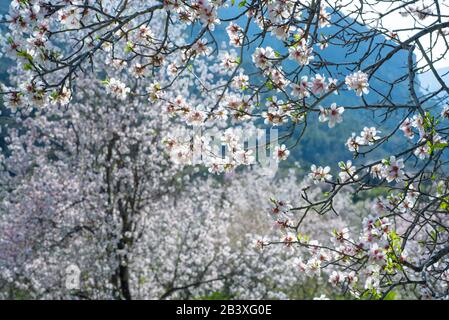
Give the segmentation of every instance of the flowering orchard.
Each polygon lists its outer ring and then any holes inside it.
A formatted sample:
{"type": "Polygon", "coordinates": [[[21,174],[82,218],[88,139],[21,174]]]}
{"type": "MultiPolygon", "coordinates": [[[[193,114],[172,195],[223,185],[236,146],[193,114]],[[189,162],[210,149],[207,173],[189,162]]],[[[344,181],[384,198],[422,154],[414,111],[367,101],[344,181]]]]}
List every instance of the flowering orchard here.
{"type": "Polygon", "coordinates": [[[440,68],[448,61],[449,1],[439,1],[261,0],[225,1],[191,0],[138,1],[112,0],[12,0],[8,13],[1,19],[2,33],[0,40],[3,57],[12,61],[1,93],[8,121],[5,153],[1,154],[0,261],[2,296],[85,298],[182,298],[205,297],[214,291],[232,298],[295,298],[292,292],[315,281],[329,294],[360,299],[382,299],[395,297],[444,298],[449,296],[449,182],[448,177],[449,89],[440,68]],[[333,163],[324,157],[304,170],[291,165],[285,178],[272,182],[244,169],[257,166],[263,149],[276,164],[289,166],[293,154],[315,121],[331,135],[349,119],[361,119],[353,123],[351,135],[341,137],[334,150],[344,149],[348,156],[333,163]],[[257,128],[277,129],[280,135],[256,146],[247,146],[248,132],[257,128]],[[73,291],[62,286],[66,265],[76,263],[80,270],[80,288],[73,291]],[[267,212],[275,229],[266,230],[260,220],[267,212]],[[434,80],[432,86],[419,82],[423,73],[434,80]],[[203,130],[214,133],[212,137],[202,135],[203,130]]]}

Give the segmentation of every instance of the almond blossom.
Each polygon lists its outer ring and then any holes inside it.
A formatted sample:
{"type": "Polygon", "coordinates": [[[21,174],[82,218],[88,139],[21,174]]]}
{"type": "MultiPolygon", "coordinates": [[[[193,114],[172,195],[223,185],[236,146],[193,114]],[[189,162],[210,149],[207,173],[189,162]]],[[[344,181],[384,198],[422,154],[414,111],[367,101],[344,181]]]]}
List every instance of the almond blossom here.
{"type": "Polygon", "coordinates": [[[388,160],[382,160],[383,166],[383,175],[386,179],[388,183],[389,182],[395,181],[397,182],[401,181],[404,176],[404,171],[402,170],[404,167],[404,163],[403,159],[396,159],[396,157],[395,156],[391,156],[388,160]]]}
{"type": "Polygon", "coordinates": [[[295,44],[295,46],[289,48],[289,58],[296,61],[299,64],[303,66],[308,65],[310,61],[314,59],[313,54],[313,49],[308,46],[307,42],[303,39],[301,39],[299,43],[295,44]]]}
{"type": "Polygon", "coordinates": [[[368,79],[368,75],[365,73],[361,71],[357,71],[357,72],[353,74],[348,76],[345,78],[345,82],[349,89],[356,91],[356,94],[359,96],[365,95],[369,93],[368,87],[369,87],[368,79]]]}
{"type": "Polygon", "coordinates": [[[275,147],[273,156],[277,161],[281,161],[286,160],[290,153],[290,152],[286,147],[284,144],[283,145],[275,147]]]}
{"type": "Polygon", "coordinates": [[[309,176],[314,182],[315,183],[328,181],[332,179],[332,175],[330,175],[330,170],[331,170],[329,166],[324,167],[324,168],[320,166],[318,168],[316,165],[312,165],[311,168],[311,173],[309,173],[309,176]]]}
{"type": "Polygon", "coordinates": [[[340,162],[339,165],[341,172],[339,173],[339,177],[342,182],[353,181],[357,180],[359,176],[355,174],[356,170],[356,167],[352,165],[352,162],[353,161],[349,160],[345,162],[340,162]]]}
{"type": "Polygon", "coordinates": [[[266,68],[271,66],[273,61],[272,61],[275,57],[275,53],[271,47],[268,47],[264,48],[257,48],[252,56],[252,59],[257,68],[263,69],[267,69],[266,68]]]}
{"type": "Polygon", "coordinates": [[[325,109],[322,107],[320,107],[320,113],[319,120],[320,122],[324,122],[328,121],[328,125],[330,129],[334,127],[336,123],[341,123],[343,120],[342,115],[344,111],[344,107],[337,107],[336,103],[333,103],[330,107],[329,109],[325,109]]]}

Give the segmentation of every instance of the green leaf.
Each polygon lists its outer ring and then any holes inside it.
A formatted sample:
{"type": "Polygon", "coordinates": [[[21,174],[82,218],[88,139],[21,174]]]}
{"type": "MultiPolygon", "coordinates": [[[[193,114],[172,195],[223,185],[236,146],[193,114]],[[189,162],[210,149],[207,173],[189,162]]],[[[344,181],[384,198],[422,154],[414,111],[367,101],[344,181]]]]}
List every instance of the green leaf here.
{"type": "Polygon", "coordinates": [[[132,51],[133,50],[133,46],[132,42],[127,42],[127,44],[125,48],[125,53],[128,53],[132,51]]]}
{"type": "Polygon", "coordinates": [[[433,147],[436,149],[443,149],[449,145],[446,143],[436,143],[438,144],[434,144],[433,147]]]}
{"type": "Polygon", "coordinates": [[[449,211],[449,196],[448,196],[444,198],[444,202],[443,200],[442,203],[440,205],[440,209],[446,210],[449,211]]]}
{"type": "Polygon", "coordinates": [[[435,230],[433,230],[430,234],[431,237],[434,242],[438,241],[437,240],[437,234],[435,230]]]}
{"type": "Polygon", "coordinates": [[[17,52],[17,56],[22,57],[30,61],[34,60],[33,59],[32,56],[27,52],[22,50],[17,52]]]}
{"type": "Polygon", "coordinates": [[[241,8],[246,5],[246,0],[242,0],[244,1],[241,1],[238,5],[239,8],[241,8]]]}
{"type": "Polygon", "coordinates": [[[59,93],[57,91],[53,91],[50,96],[52,99],[57,99],[59,97],[59,93]]]}
{"type": "Polygon", "coordinates": [[[266,83],[266,87],[271,90],[273,89],[273,85],[271,81],[269,81],[266,83]]]}
{"type": "Polygon", "coordinates": [[[396,300],[397,295],[396,292],[392,291],[391,291],[385,296],[384,300],[396,300]]]}
{"type": "Polygon", "coordinates": [[[27,63],[25,64],[24,64],[23,68],[25,71],[29,71],[32,70],[33,66],[31,65],[33,64],[27,63]]]}

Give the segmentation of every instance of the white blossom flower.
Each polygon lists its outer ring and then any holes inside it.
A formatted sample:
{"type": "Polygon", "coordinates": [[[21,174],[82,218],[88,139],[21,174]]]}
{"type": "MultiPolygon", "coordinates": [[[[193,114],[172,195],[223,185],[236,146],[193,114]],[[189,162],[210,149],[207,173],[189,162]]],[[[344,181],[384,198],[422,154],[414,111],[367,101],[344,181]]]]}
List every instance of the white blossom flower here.
{"type": "Polygon", "coordinates": [[[364,288],[368,290],[377,289],[379,286],[379,281],[380,283],[379,277],[375,276],[368,276],[365,281],[365,285],[364,288]]]}
{"type": "Polygon", "coordinates": [[[308,259],[307,265],[306,274],[310,276],[319,276],[321,273],[321,261],[318,259],[314,257],[309,260],[308,259]]]}
{"type": "Polygon", "coordinates": [[[368,79],[368,75],[365,73],[361,71],[357,71],[357,72],[353,74],[348,76],[345,78],[345,82],[349,89],[355,90],[357,95],[360,96],[365,95],[369,93],[368,87],[369,87],[368,79]]]}
{"type": "Polygon", "coordinates": [[[191,52],[192,54],[200,56],[201,55],[206,56],[210,54],[211,50],[207,45],[207,40],[205,39],[199,39],[199,40],[195,42],[195,43],[191,48],[191,52]]]}
{"type": "Polygon", "coordinates": [[[154,34],[148,26],[143,25],[139,27],[139,28],[137,31],[137,37],[143,39],[151,41],[151,40],[155,38],[155,36],[154,34]]]}
{"type": "Polygon", "coordinates": [[[361,135],[361,139],[360,139],[359,143],[363,145],[371,145],[373,144],[381,138],[376,134],[381,133],[374,127],[364,127],[363,130],[360,135],[361,135]]]}
{"type": "Polygon", "coordinates": [[[441,117],[443,117],[445,119],[449,119],[449,105],[445,105],[447,106],[444,106],[442,111],[441,113],[441,117]]]}
{"type": "Polygon", "coordinates": [[[240,47],[243,43],[244,37],[242,28],[236,24],[231,22],[227,28],[226,29],[228,35],[230,39],[229,43],[230,43],[231,46],[240,47]]]}
{"type": "Polygon", "coordinates": [[[409,212],[413,207],[415,203],[415,201],[410,197],[406,197],[402,199],[398,207],[401,212],[404,213],[409,212]]]}
{"type": "Polygon", "coordinates": [[[67,28],[78,28],[80,24],[80,21],[82,17],[82,13],[81,9],[76,7],[77,6],[67,6],[58,11],[58,16],[61,23],[62,24],[67,26],[67,28]]]}
{"type": "Polygon", "coordinates": [[[335,286],[339,285],[340,283],[344,281],[344,276],[339,272],[334,270],[329,277],[329,283],[330,283],[335,286]]]}
{"type": "Polygon", "coordinates": [[[349,181],[355,181],[358,179],[358,175],[355,174],[356,170],[356,167],[352,165],[352,161],[348,160],[345,164],[343,161],[339,163],[339,166],[342,171],[339,174],[340,179],[342,183],[349,181]]]}
{"type": "Polygon", "coordinates": [[[314,59],[313,54],[313,48],[309,47],[305,39],[303,38],[296,45],[289,48],[289,58],[296,61],[297,62],[302,66],[308,65],[310,61],[314,59]]]}
{"type": "Polygon", "coordinates": [[[373,165],[370,170],[371,175],[373,178],[382,179],[383,165],[381,164],[375,164],[377,165],[373,165]]]}
{"type": "Polygon", "coordinates": [[[252,155],[253,151],[253,150],[240,150],[236,152],[234,156],[237,162],[237,163],[245,165],[253,164],[255,160],[255,157],[252,155]]]}
{"type": "Polygon", "coordinates": [[[374,243],[371,247],[369,253],[372,260],[378,263],[382,263],[385,262],[386,255],[385,254],[384,249],[380,248],[377,243],[374,243]]]}
{"type": "Polygon", "coordinates": [[[235,54],[227,52],[224,52],[221,56],[221,61],[220,66],[226,71],[232,70],[237,64],[237,57],[235,54]]]}
{"type": "Polygon", "coordinates": [[[332,92],[336,95],[340,94],[339,93],[337,89],[337,83],[338,81],[339,80],[328,77],[327,82],[328,80],[327,89],[328,91],[335,90],[332,92]]]}
{"type": "Polygon", "coordinates": [[[9,108],[13,113],[17,111],[17,109],[21,108],[25,103],[23,96],[20,92],[13,92],[6,95],[5,95],[3,100],[4,102],[5,107],[9,108]]]}
{"type": "Polygon", "coordinates": [[[283,25],[285,26],[276,26],[272,29],[271,34],[280,40],[285,40],[287,39],[289,35],[289,31],[293,31],[293,30],[292,26],[288,25],[283,25]]]}
{"type": "Polygon", "coordinates": [[[400,128],[403,132],[405,137],[410,138],[408,139],[413,139],[414,135],[413,128],[412,130],[413,125],[412,120],[409,118],[408,118],[401,124],[400,128]]]}
{"type": "Polygon", "coordinates": [[[164,94],[162,90],[161,91],[161,87],[160,83],[156,82],[155,82],[146,88],[149,97],[149,101],[152,102],[157,102],[163,95],[164,94]]]}
{"type": "Polygon", "coordinates": [[[420,137],[423,137],[425,134],[424,121],[421,115],[415,115],[413,118],[412,122],[412,126],[417,129],[420,135],[420,137]]]}
{"type": "Polygon", "coordinates": [[[281,108],[277,108],[271,107],[266,111],[262,112],[262,117],[265,119],[264,122],[266,125],[270,125],[277,126],[287,122],[288,120],[287,116],[286,115],[281,108]]]}
{"type": "Polygon", "coordinates": [[[191,110],[186,116],[186,123],[189,125],[195,126],[199,126],[203,125],[206,118],[207,117],[205,112],[201,110],[197,109],[193,109],[195,110],[191,110]]]}
{"type": "Polygon", "coordinates": [[[320,106],[320,113],[319,120],[320,122],[324,122],[328,121],[328,125],[330,129],[334,127],[336,123],[341,123],[343,120],[342,115],[344,111],[344,107],[337,107],[336,103],[333,103],[329,109],[324,109],[324,108],[320,106]]]}
{"type": "Polygon", "coordinates": [[[355,272],[353,271],[352,271],[343,276],[348,285],[350,286],[354,284],[358,281],[358,277],[357,277],[355,272]]]}
{"type": "Polygon", "coordinates": [[[257,48],[252,56],[252,59],[257,68],[264,69],[272,65],[272,61],[275,57],[275,53],[271,47],[268,47],[264,48],[257,48]]]}
{"type": "Polygon", "coordinates": [[[325,81],[325,77],[319,74],[316,74],[314,78],[312,78],[312,87],[311,89],[312,93],[316,95],[321,93],[327,90],[327,86],[325,81]]]}
{"type": "Polygon", "coordinates": [[[351,136],[351,137],[348,138],[345,144],[347,147],[349,151],[354,152],[358,152],[360,145],[360,141],[354,132],[353,132],[351,136]]]}
{"type": "Polygon", "coordinates": [[[299,84],[292,83],[290,86],[291,86],[292,90],[291,94],[293,95],[291,96],[302,98],[306,98],[310,96],[309,87],[310,89],[310,84],[308,81],[308,77],[306,76],[302,76],[300,81],[299,84]]]}
{"type": "Polygon", "coordinates": [[[330,17],[329,13],[326,12],[326,8],[324,5],[320,7],[320,9],[318,18],[319,26],[320,28],[325,27],[329,27],[330,25],[330,17]]]}
{"type": "Polygon", "coordinates": [[[231,84],[234,89],[244,90],[248,85],[249,83],[249,77],[241,72],[232,79],[232,83],[231,84]]]}
{"type": "Polygon", "coordinates": [[[346,241],[350,240],[349,233],[349,228],[345,227],[343,229],[337,230],[338,229],[333,230],[333,237],[331,238],[332,242],[336,243],[337,244],[345,244],[346,241]]]}
{"type": "Polygon", "coordinates": [[[110,78],[106,83],[106,90],[107,92],[112,94],[117,97],[117,98],[122,100],[126,99],[130,91],[130,88],[125,85],[124,83],[117,79],[113,78],[110,78]]]}
{"type": "Polygon", "coordinates": [[[59,92],[53,92],[55,93],[51,95],[50,98],[52,104],[56,104],[58,103],[62,105],[66,105],[69,103],[72,96],[71,90],[65,87],[63,87],[63,89],[59,92]]]}
{"type": "Polygon", "coordinates": [[[426,142],[425,144],[418,146],[414,151],[414,155],[418,157],[419,159],[424,160],[424,159],[429,157],[430,155],[430,147],[429,147],[426,142]]]}
{"type": "Polygon", "coordinates": [[[135,76],[133,77],[139,78],[143,77],[145,73],[145,66],[138,63],[137,63],[133,65],[132,70],[132,74],[135,76]]]}

